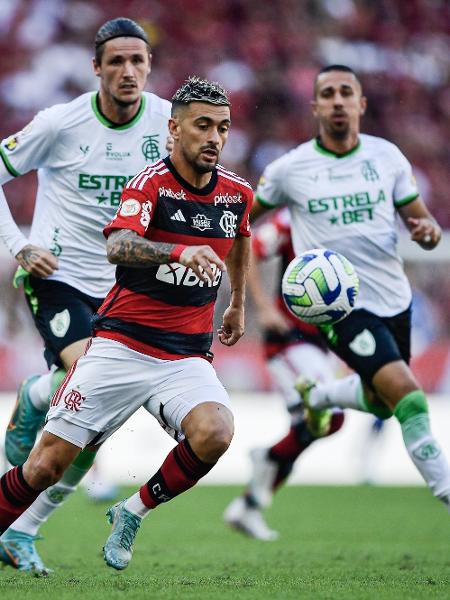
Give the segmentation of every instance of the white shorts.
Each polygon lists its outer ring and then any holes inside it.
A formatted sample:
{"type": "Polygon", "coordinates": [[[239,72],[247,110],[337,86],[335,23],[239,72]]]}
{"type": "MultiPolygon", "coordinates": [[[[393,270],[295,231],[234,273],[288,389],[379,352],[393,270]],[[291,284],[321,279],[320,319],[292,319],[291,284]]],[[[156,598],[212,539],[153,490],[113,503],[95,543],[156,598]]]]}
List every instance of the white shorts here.
{"type": "Polygon", "coordinates": [[[163,428],[179,440],[183,437],[181,424],[185,416],[196,406],[205,402],[216,402],[224,405],[231,410],[229,397],[211,364],[203,358],[193,357],[177,360],[162,360],[139,353],[118,342],[99,337],[93,339],[88,350],[69,371],[65,379],[52,400],[44,429],[82,448],[91,443],[100,444],[113,434],[141,405],[156,418],[163,428]]]}
{"type": "Polygon", "coordinates": [[[305,343],[299,343],[288,347],[274,356],[268,362],[268,366],[276,389],[280,392],[284,399],[288,410],[294,409],[299,403],[299,396],[293,386],[300,375],[314,381],[324,382],[331,381],[334,376],[334,367],[332,363],[331,356],[313,344],[305,343]]]}

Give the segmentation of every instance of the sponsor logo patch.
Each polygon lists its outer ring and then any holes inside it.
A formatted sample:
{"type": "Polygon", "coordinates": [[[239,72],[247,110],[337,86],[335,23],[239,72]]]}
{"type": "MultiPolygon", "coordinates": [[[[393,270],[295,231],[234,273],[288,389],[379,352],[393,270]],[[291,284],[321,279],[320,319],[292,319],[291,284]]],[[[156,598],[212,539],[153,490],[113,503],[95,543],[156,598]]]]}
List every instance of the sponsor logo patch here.
{"type": "Polygon", "coordinates": [[[183,213],[180,208],[179,210],[174,213],[170,218],[170,219],[175,221],[186,222],[186,218],[185,218],[183,213]]]}
{"type": "Polygon", "coordinates": [[[204,214],[198,214],[190,219],[192,219],[191,227],[198,230],[203,231],[212,229],[211,224],[211,219],[207,218],[204,214]]]}
{"type": "Polygon", "coordinates": [[[71,319],[70,318],[70,314],[68,309],[64,309],[64,310],[60,312],[55,314],[53,318],[49,322],[50,328],[52,332],[55,337],[61,338],[65,336],[69,328],[71,319]]]}
{"type": "Polygon", "coordinates": [[[5,143],[5,148],[10,152],[12,152],[17,148],[19,141],[18,135],[15,135],[8,138],[5,143]]]}
{"type": "Polygon", "coordinates": [[[222,277],[222,272],[218,269],[216,265],[212,264],[211,267],[215,279],[211,282],[208,278],[207,282],[200,280],[193,270],[177,263],[171,263],[169,264],[160,265],[156,274],[156,279],[163,282],[173,285],[191,287],[195,286],[204,287],[214,287],[219,285],[222,277]]]}
{"type": "Polygon", "coordinates": [[[107,142],[109,143],[106,143],[106,150],[105,155],[106,159],[111,160],[120,160],[120,161],[131,156],[131,152],[125,152],[117,151],[113,150],[113,146],[111,142],[107,142]]]}
{"type": "Polygon", "coordinates": [[[362,332],[355,336],[355,337],[349,345],[349,348],[356,354],[360,356],[371,356],[375,354],[376,348],[376,343],[375,339],[373,335],[368,329],[364,329],[362,332]]]}
{"type": "Polygon", "coordinates": [[[238,193],[235,195],[231,195],[227,193],[225,194],[219,194],[214,197],[214,205],[216,206],[224,203],[227,209],[229,205],[236,204],[242,204],[242,194],[238,193]]]}
{"type": "Polygon", "coordinates": [[[142,208],[142,213],[140,221],[141,225],[145,228],[147,228],[150,222],[151,216],[152,206],[152,202],[148,201],[147,201],[143,203],[142,208]]]}
{"type": "Polygon", "coordinates": [[[126,199],[122,204],[120,210],[120,215],[127,217],[138,215],[141,209],[141,205],[139,201],[135,199],[126,199]]]}
{"type": "Polygon", "coordinates": [[[186,195],[184,191],[185,190],[181,190],[175,191],[169,188],[166,188],[162,186],[158,188],[158,195],[165,197],[169,197],[175,199],[181,199],[185,200],[186,199],[186,195]]]}

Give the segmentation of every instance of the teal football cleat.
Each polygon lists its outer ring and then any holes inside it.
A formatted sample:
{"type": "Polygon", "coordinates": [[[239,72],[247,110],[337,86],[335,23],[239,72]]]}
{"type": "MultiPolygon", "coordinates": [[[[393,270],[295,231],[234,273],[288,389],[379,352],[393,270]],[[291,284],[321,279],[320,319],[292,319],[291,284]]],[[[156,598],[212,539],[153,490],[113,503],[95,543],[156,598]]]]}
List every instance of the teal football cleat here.
{"type": "Polygon", "coordinates": [[[317,438],[326,436],[329,432],[331,427],[332,411],[329,409],[312,409],[309,400],[310,392],[316,385],[316,383],[303,377],[299,377],[294,387],[299,394],[305,408],[305,415],[307,426],[312,435],[317,438]]]}
{"type": "Polygon", "coordinates": [[[103,548],[104,554],[104,559],[107,565],[118,570],[122,570],[126,568],[132,557],[134,540],[137,532],[141,524],[142,519],[127,510],[124,506],[125,500],[124,500],[109,509],[106,514],[110,523],[112,524],[112,531],[103,548]]]}
{"type": "Polygon", "coordinates": [[[22,465],[27,459],[34,445],[38,431],[43,426],[47,410],[39,410],[34,407],[31,401],[28,393],[30,386],[40,375],[34,375],[25,380],[22,384],[19,390],[15,407],[6,431],[5,440],[5,451],[8,461],[15,466],[22,465]]]}
{"type": "Polygon", "coordinates": [[[47,576],[52,570],[45,566],[42,561],[35,548],[35,541],[42,538],[39,536],[35,536],[20,532],[9,528],[0,538],[0,562],[22,571],[27,572],[38,577],[43,576],[47,576]]]}

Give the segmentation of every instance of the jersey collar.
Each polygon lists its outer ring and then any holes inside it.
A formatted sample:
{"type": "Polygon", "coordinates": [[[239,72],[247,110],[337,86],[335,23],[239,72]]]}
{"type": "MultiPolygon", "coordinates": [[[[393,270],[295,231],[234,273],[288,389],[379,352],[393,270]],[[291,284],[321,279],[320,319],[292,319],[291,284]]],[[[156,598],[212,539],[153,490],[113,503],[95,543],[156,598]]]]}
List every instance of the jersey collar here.
{"type": "Polygon", "coordinates": [[[361,142],[358,137],[358,143],[353,148],[346,152],[340,154],[330,150],[322,144],[320,136],[317,136],[313,142],[313,146],[316,151],[324,155],[331,157],[338,158],[342,158],[347,157],[359,151],[361,147],[361,142]]]}
{"type": "Polygon", "coordinates": [[[191,193],[196,195],[205,196],[211,193],[214,189],[217,183],[218,177],[216,168],[212,171],[212,175],[210,180],[207,185],[202,188],[197,188],[193,186],[182,177],[175,168],[168,156],[162,160],[166,165],[176,180],[187,190],[191,193]]]}
{"type": "Polygon", "coordinates": [[[110,129],[119,130],[123,130],[131,128],[141,117],[145,109],[146,103],[146,98],[143,94],[141,97],[141,100],[139,108],[136,114],[132,119],[125,123],[119,124],[115,123],[111,121],[101,112],[99,104],[99,93],[92,93],[91,99],[91,103],[92,109],[95,115],[100,122],[105,126],[110,129]]]}

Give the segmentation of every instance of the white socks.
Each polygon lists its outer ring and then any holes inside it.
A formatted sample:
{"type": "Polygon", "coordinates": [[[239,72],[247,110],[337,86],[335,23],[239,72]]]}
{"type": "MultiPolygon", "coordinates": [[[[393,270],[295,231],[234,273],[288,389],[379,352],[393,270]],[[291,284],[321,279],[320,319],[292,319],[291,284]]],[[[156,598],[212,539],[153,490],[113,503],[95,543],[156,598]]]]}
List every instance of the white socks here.
{"type": "Polygon", "coordinates": [[[127,510],[138,517],[143,518],[147,516],[151,509],[146,506],[142,501],[139,492],[137,492],[127,499],[124,506],[127,510]]]}
{"type": "Polygon", "coordinates": [[[53,371],[49,371],[47,374],[39,376],[30,386],[28,391],[31,402],[36,409],[41,410],[47,410],[50,402],[51,386],[53,374],[53,371]]]}
{"type": "Polygon", "coordinates": [[[96,453],[85,449],[65,471],[60,481],[41,493],[31,506],[12,524],[11,529],[31,535],[36,535],[42,523],[46,522],[50,515],[58,508],[62,505],[67,496],[75,491],[78,484],[90,469],[95,459],[96,453]]]}
{"type": "Polygon", "coordinates": [[[336,407],[357,409],[356,410],[367,412],[362,400],[363,394],[360,377],[355,374],[326,383],[317,384],[309,393],[309,403],[312,409],[320,410],[326,408],[336,407]]]}

